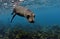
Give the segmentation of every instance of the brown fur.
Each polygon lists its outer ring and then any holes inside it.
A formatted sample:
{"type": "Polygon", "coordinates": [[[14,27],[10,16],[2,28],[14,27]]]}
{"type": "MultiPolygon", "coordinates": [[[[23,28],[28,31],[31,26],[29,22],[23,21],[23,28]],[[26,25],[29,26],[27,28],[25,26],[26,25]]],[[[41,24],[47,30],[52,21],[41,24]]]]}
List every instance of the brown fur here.
{"type": "Polygon", "coordinates": [[[15,16],[16,15],[17,15],[27,18],[27,20],[31,23],[35,22],[34,21],[34,17],[35,17],[34,13],[30,10],[21,6],[16,6],[13,10],[12,14],[14,14],[11,20],[12,23],[12,21],[15,16]]]}

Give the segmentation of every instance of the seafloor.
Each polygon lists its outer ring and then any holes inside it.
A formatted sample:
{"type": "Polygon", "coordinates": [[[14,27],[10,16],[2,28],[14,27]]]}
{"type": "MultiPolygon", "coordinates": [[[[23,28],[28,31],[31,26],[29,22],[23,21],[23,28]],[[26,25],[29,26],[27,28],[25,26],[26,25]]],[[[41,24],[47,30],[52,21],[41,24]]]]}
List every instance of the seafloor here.
{"type": "Polygon", "coordinates": [[[0,39],[60,39],[60,29],[59,25],[53,25],[53,26],[49,28],[50,27],[46,27],[46,31],[44,30],[43,29],[43,28],[39,30],[35,30],[31,31],[27,30],[29,31],[22,29],[18,26],[12,27],[14,28],[4,26],[0,26],[0,39]]]}

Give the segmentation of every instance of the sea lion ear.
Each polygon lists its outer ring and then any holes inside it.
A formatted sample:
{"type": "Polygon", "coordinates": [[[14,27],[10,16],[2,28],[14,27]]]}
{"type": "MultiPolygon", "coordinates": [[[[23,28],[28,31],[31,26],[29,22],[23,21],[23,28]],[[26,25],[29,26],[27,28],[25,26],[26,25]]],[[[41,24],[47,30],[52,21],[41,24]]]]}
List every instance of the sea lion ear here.
{"type": "Polygon", "coordinates": [[[35,14],[32,15],[35,17],[35,14]]]}

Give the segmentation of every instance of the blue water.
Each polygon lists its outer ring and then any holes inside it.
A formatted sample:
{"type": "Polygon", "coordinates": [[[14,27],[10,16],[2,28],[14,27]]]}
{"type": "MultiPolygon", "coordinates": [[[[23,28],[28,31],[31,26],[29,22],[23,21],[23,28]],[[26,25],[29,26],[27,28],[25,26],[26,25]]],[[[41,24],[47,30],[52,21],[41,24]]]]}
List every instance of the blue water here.
{"type": "Polygon", "coordinates": [[[33,7],[29,6],[28,7],[29,9],[33,11],[36,16],[35,17],[35,23],[34,24],[30,24],[27,20],[28,19],[18,16],[15,17],[12,23],[10,23],[10,21],[12,17],[12,15],[11,14],[13,9],[3,9],[5,8],[2,9],[1,7],[0,12],[0,21],[1,25],[5,25],[6,26],[10,25],[11,26],[15,26],[17,24],[24,26],[29,25],[30,26],[39,25],[43,26],[50,25],[54,25],[55,24],[60,25],[60,5],[58,6],[57,7],[58,3],[56,6],[48,7],[45,6],[45,7],[42,6],[38,8],[33,8],[38,6],[33,5],[33,7]]]}

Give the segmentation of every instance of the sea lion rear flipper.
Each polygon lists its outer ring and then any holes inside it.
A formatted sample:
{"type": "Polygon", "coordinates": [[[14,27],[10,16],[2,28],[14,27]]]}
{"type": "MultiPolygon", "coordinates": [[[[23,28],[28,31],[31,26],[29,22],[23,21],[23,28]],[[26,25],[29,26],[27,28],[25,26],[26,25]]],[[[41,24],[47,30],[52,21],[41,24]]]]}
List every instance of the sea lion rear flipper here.
{"type": "Polygon", "coordinates": [[[14,14],[11,20],[11,22],[12,22],[14,18],[16,15],[17,14],[14,14]]]}

